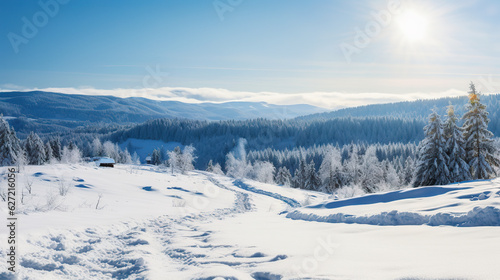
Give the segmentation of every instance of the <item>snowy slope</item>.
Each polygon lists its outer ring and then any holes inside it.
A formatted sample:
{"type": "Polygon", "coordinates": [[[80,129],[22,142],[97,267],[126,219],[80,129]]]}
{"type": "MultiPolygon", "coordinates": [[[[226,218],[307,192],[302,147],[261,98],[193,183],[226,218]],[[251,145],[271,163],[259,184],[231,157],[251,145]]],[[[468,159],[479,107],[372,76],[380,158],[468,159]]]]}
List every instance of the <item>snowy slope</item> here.
{"type": "Polygon", "coordinates": [[[330,201],[290,212],[287,217],[294,219],[310,220],[333,223],[338,222],[383,225],[420,225],[424,224],[434,226],[444,225],[459,226],[500,226],[500,180],[490,180],[458,184],[446,186],[435,186],[402,190],[334,201],[330,201]]]}
{"type": "MultiPolygon", "coordinates": [[[[359,218],[394,211],[424,216],[463,215],[476,207],[498,209],[500,189],[496,180],[469,183],[457,185],[406,190],[335,201],[329,195],[233,178],[202,172],[192,172],[185,175],[173,174],[159,167],[118,165],[114,168],[98,168],[92,165],[48,165],[26,167],[18,180],[19,185],[32,187],[31,195],[24,187],[24,198],[20,208],[18,236],[20,243],[19,279],[388,279],[495,279],[499,278],[500,227],[469,224],[465,227],[447,226],[429,226],[428,222],[415,225],[382,226],[371,224],[332,222],[323,218],[340,213],[359,218]],[[316,218],[299,218],[293,215],[316,218]]],[[[0,259],[6,259],[5,242],[0,247],[0,259]]],[[[4,268],[0,267],[0,279],[10,279],[4,268]]],[[[0,210],[5,220],[6,204],[1,201],[0,210]]],[[[488,213],[491,220],[498,220],[493,211],[488,213]]],[[[5,232],[1,231],[0,239],[5,240],[5,232]]]]}

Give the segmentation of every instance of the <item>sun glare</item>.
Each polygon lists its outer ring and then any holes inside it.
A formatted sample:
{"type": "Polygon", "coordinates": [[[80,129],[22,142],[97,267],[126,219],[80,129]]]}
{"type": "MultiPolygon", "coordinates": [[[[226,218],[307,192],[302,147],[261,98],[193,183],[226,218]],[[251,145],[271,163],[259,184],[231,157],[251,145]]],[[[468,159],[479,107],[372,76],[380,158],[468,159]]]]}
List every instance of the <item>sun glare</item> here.
{"type": "Polygon", "coordinates": [[[418,41],[424,40],[427,34],[428,20],[422,15],[417,12],[413,11],[409,11],[400,16],[398,23],[404,37],[408,40],[413,42],[418,41]]]}

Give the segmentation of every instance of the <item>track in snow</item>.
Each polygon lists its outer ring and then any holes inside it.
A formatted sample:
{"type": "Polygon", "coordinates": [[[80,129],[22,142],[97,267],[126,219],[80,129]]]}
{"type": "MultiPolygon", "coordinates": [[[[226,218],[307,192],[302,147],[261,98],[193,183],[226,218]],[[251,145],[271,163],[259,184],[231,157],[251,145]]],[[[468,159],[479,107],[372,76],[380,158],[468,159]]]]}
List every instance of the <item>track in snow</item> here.
{"type": "Polygon", "coordinates": [[[233,185],[237,187],[254,193],[263,195],[271,197],[275,199],[277,199],[285,203],[294,208],[300,207],[301,205],[300,203],[293,199],[288,197],[286,197],[276,193],[269,192],[249,186],[250,185],[246,184],[241,180],[234,180],[233,185]]]}
{"type": "MultiPolygon", "coordinates": [[[[103,227],[89,228],[83,231],[73,230],[56,231],[29,241],[29,246],[21,256],[19,267],[20,279],[166,279],[172,277],[176,279],[213,279],[220,277],[227,279],[236,279],[235,275],[246,274],[248,279],[281,279],[281,276],[262,271],[244,272],[257,265],[286,259],[287,255],[269,255],[251,248],[242,248],[232,244],[210,244],[212,232],[200,230],[200,226],[215,219],[220,219],[253,210],[248,194],[225,186],[210,176],[210,181],[220,188],[234,192],[236,197],[233,207],[220,209],[206,213],[192,214],[175,220],[166,215],[140,222],[121,223],[103,227]],[[223,267],[224,273],[207,274],[205,270],[208,267],[223,267]]],[[[0,274],[0,279],[8,279],[6,274],[0,274]]]]}

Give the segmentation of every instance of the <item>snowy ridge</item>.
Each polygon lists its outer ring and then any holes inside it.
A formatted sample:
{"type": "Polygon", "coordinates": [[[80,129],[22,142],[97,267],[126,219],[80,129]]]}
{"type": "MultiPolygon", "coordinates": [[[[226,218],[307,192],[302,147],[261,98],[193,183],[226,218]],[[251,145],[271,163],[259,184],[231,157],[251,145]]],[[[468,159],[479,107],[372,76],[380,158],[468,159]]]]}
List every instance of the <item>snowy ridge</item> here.
{"type": "Polygon", "coordinates": [[[497,179],[493,182],[487,180],[467,183],[462,186],[458,185],[423,187],[370,195],[340,200],[331,201],[295,210],[287,214],[288,219],[334,223],[349,223],[390,226],[403,225],[418,225],[439,226],[443,225],[464,227],[483,226],[500,226],[500,190],[497,179]]]}
{"type": "Polygon", "coordinates": [[[327,216],[322,216],[310,213],[302,213],[298,210],[288,213],[286,217],[296,220],[301,220],[322,222],[335,223],[351,223],[388,226],[407,225],[420,225],[439,226],[443,225],[456,226],[500,226],[500,209],[490,206],[483,208],[478,206],[465,214],[443,213],[438,213],[434,215],[423,215],[418,213],[406,212],[400,212],[396,210],[389,212],[384,212],[369,216],[358,216],[341,213],[332,214],[327,216]]]}

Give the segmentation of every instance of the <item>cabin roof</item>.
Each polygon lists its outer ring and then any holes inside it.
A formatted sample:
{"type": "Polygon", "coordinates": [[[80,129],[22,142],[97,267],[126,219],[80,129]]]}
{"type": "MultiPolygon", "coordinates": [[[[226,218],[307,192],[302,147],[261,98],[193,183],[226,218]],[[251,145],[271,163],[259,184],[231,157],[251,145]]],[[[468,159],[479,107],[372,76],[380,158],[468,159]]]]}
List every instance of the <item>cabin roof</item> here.
{"type": "Polygon", "coordinates": [[[113,164],[115,163],[115,160],[111,158],[107,157],[102,157],[97,160],[96,161],[97,163],[102,164],[102,163],[113,164]]]}

